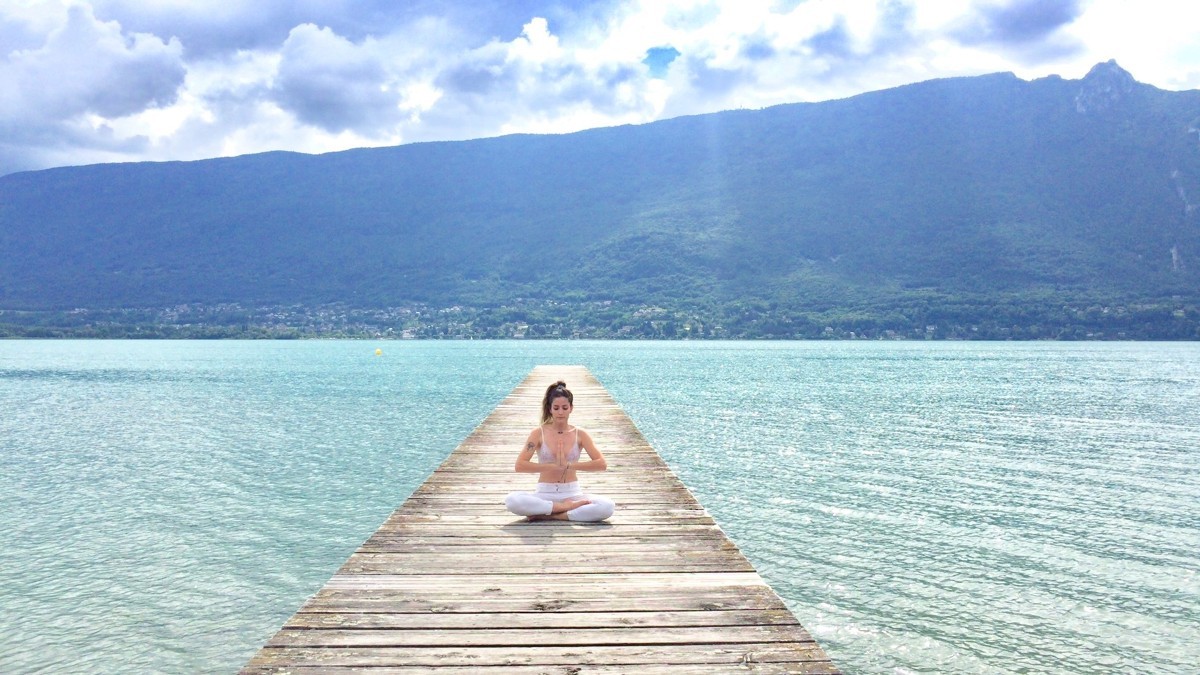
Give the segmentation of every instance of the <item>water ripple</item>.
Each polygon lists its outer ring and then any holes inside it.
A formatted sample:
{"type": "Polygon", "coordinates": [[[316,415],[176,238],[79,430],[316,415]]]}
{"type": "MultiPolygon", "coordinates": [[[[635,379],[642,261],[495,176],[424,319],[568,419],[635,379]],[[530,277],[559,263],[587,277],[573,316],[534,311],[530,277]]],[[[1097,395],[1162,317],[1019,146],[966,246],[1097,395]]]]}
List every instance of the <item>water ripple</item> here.
{"type": "Polygon", "coordinates": [[[651,370],[661,389],[642,395],[634,378],[611,370],[601,374],[640,426],[835,659],[849,670],[865,672],[1100,672],[1134,670],[1186,672],[1200,660],[1200,587],[1200,476],[1194,469],[1200,444],[1200,406],[1180,407],[1179,401],[1200,400],[1200,351],[1191,345],[1054,348],[972,345],[940,347],[806,344],[784,354],[771,350],[725,353],[719,376],[700,352],[694,361],[651,370]],[[692,392],[717,382],[739,406],[711,416],[692,392]]]}

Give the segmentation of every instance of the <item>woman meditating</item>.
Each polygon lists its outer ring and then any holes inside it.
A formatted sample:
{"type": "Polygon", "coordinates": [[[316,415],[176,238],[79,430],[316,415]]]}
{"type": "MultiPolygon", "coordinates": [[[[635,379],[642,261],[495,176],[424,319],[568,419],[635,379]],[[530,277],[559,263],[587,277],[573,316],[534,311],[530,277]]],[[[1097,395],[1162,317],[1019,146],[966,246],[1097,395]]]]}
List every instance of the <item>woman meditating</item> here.
{"type": "Polygon", "coordinates": [[[586,432],[568,423],[573,407],[573,396],[562,380],[548,387],[542,402],[542,423],[531,432],[515,464],[516,472],[540,474],[536,492],[515,492],[508,495],[505,501],[508,510],[531,520],[567,520],[585,522],[601,521],[613,515],[614,503],[606,498],[582,493],[576,475],[577,471],[604,471],[608,465],[586,432]],[[587,452],[588,460],[580,462],[581,452],[587,452]]]}

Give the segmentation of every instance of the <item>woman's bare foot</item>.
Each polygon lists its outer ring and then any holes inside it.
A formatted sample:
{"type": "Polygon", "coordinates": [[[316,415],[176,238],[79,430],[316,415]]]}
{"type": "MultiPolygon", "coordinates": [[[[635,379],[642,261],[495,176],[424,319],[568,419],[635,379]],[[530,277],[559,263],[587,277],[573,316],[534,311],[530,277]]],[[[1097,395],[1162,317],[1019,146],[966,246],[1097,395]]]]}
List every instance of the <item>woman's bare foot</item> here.
{"type": "Polygon", "coordinates": [[[558,502],[554,502],[552,508],[551,515],[563,514],[574,509],[591,503],[591,500],[579,498],[569,498],[558,502]]]}
{"type": "Polygon", "coordinates": [[[568,520],[568,512],[582,506],[592,503],[591,500],[579,498],[570,498],[559,502],[553,502],[551,514],[528,516],[525,518],[529,521],[554,520],[568,520]]]}

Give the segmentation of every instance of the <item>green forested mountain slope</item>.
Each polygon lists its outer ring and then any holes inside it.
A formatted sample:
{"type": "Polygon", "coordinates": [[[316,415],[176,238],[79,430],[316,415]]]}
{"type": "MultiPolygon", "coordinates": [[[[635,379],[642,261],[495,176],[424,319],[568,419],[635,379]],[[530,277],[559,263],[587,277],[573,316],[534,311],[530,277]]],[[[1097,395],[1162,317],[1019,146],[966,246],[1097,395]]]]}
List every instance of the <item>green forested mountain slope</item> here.
{"type": "Polygon", "coordinates": [[[557,136],[519,136],[352,151],[317,156],[277,153],[184,163],[111,164],[16,174],[0,178],[0,309],[19,310],[169,306],[181,303],[382,307],[419,303],[489,307],[531,301],[656,306],[727,322],[746,306],[789,320],[857,320],[864,329],[935,321],[977,323],[1000,314],[1046,314],[1102,305],[1150,307],[1174,321],[1193,316],[1200,287],[1200,91],[1166,92],[1139,83],[1110,61],[1078,81],[1049,78],[1027,82],[1008,74],[927,82],[836,101],[721,113],[557,136]]]}

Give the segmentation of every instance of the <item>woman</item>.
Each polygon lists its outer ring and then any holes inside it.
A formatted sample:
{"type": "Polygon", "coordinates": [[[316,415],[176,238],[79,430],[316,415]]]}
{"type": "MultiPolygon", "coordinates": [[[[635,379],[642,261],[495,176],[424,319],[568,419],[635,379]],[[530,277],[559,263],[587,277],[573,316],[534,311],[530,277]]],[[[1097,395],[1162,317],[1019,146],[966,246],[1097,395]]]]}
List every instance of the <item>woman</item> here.
{"type": "Polygon", "coordinates": [[[573,396],[562,380],[548,387],[542,402],[542,423],[531,432],[515,466],[516,472],[540,474],[536,492],[515,492],[508,495],[505,501],[508,510],[531,520],[567,520],[583,522],[595,522],[611,517],[615,504],[607,498],[582,493],[576,476],[577,471],[604,471],[608,465],[586,432],[569,424],[569,417],[573,408],[573,396]],[[588,461],[580,461],[581,451],[587,453],[588,461]]]}

